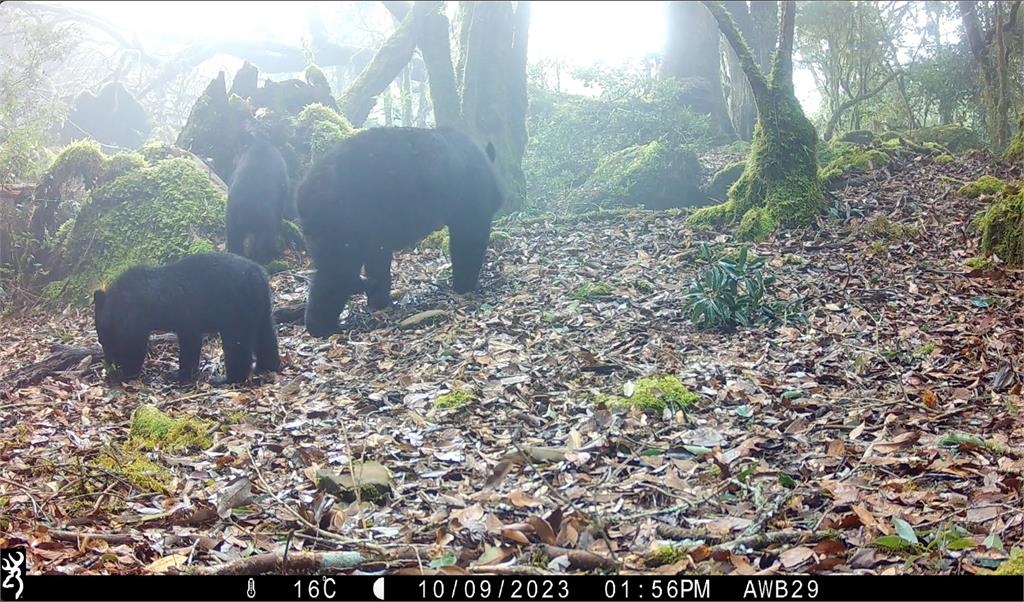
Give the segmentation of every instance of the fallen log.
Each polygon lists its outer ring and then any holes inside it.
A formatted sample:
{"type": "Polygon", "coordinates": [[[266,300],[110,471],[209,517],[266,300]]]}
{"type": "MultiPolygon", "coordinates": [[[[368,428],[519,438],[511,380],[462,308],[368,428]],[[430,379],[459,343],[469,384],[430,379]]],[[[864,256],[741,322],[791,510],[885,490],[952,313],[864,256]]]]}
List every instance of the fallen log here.
{"type": "MultiPolygon", "coordinates": [[[[74,347],[58,344],[52,347],[52,353],[39,361],[8,372],[0,380],[0,396],[5,397],[19,389],[36,385],[48,376],[71,371],[83,373],[92,366],[101,362],[103,358],[102,346],[97,345],[86,347],[74,347]]],[[[296,303],[277,307],[273,312],[275,320],[278,324],[303,322],[305,303],[296,303]]],[[[150,343],[177,343],[175,334],[156,334],[150,338],[150,343]]]]}
{"type": "Polygon", "coordinates": [[[287,560],[282,553],[272,553],[262,554],[221,565],[197,568],[195,572],[200,575],[256,575],[269,573],[284,574],[288,571],[301,572],[325,573],[331,570],[349,569],[358,567],[367,560],[358,552],[335,551],[337,552],[292,552],[287,555],[287,560]]]}

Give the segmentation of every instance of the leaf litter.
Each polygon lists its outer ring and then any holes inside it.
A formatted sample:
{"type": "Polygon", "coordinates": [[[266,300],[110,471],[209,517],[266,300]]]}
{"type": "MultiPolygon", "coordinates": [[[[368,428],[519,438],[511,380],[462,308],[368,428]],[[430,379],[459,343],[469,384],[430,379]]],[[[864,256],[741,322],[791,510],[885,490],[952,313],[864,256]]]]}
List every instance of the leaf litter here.
{"type": "MultiPolygon", "coordinates": [[[[108,388],[98,362],[87,361],[6,396],[0,424],[0,546],[27,545],[34,571],[131,574],[201,571],[269,553],[356,551],[353,570],[428,573],[544,572],[773,573],[982,573],[993,568],[1024,540],[1024,417],[1021,396],[1021,350],[1024,346],[1021,274],[994,264],[975,270],[964,263],[979,253],[969,222],[985,204],[954,193],[962,184],[988,173],[1014,175],[989,157],[972,156],[948,165],[906,160],[835,192],[833,215],[807,231],[784,232],[752,249],[769,260],[783,298],[803,298],[808,324],[702,332],[688,322],[681,299],[694,273],[695,243],[729,244],[724,233],[692,230],[674,212],[633,212],[502,222],[495,226],[511,235],[490,249],[479,292],[461,297],[450,292],[448,259],[437,249],[395,254],[395,308],[370,314],[359,297],[343,316],[347,330],[327,341],[310,339],[298,324],[279,325],[284,369],[275,379],[237,388],[214,388],[207,379],[223,362],[216,342],[204,345],[203,379],[192,389],[174,386],[175,346],[155,343],[141,380],[108,388]],[[97,463],[129,439],[133,411],[144,404],[210,424],[210,448],[138,452],[170,475],[159,489],[140,488],[128,463],[97,463]],[[631,394],[638,379],[669,375],[700,396],[696,404],[655,412],[606,406],[601,399],[631,394]],[[439,396],[467,391],[466,404],[434,404],[439,396]]],[[[91,315],[84,309],[4,318],[0,360],[6,372],[43,359],[55,343],[95,346],[91,315]]],[[[309,274],[307,265],[272,277],[278,304],[304,300],[309,274]]]]}

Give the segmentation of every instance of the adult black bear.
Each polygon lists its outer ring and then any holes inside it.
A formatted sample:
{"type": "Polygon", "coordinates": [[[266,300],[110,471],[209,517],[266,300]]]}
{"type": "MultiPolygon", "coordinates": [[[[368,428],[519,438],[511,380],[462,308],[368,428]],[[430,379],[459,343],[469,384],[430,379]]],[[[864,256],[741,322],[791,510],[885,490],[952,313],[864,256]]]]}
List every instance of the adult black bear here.
{"type": "Polygon", "coordinates": [[[220,332],[226,367],[226,382],[237,383],[247,379],[252,369],[252,360],[255,352],[257,372],[280,370],[280,362],[268,277],[261,266],[243,257],[225,253],[204,253],[191,255],[175,263],[162,267],[135,266],[122,273],[107,289],[94,292],[95,325],[107,362],[114,365],[120,377],[132,378],[141,373],[151,331],[171,331],[177,334],[179,346],[179,380],[185,382],[193,378],[199,365],[203,333],[220,332]]]}
{"type": "Polygon", "coordinates": [[[229,252],[248,257],[260,263],[266,263],[272,260],[276,254],[277,233],[288,203],[290,191],[288,168],[280,151],[270,142],[262,138],[257,138],[241,157],[231,179],[226,211],[227,248],[229,252]],[[248,250],[246,242],[251,238],[248,250]]]}
{"type": "Polygon", "coordinates": [[[309,290],[305,318],[307,331],[314,336],[323,337],[339,331],[338,317],[352,293],[366,291],[369,307],[380,308],[390,304],[392,251],[417,243],[433,231],[448,225],[454,289],[460,293],[475,289],[489,239],[491,221],[503,198],[493,167],[494,147],[488,144],[487,155],[466,135],[452,129],[377,128],[365,130],[339,143],[312,166],[297,192],[297,205],[305,239],[316,270],[309,290]],[[359,276],[365,266],[365,283],[359,276]]]}

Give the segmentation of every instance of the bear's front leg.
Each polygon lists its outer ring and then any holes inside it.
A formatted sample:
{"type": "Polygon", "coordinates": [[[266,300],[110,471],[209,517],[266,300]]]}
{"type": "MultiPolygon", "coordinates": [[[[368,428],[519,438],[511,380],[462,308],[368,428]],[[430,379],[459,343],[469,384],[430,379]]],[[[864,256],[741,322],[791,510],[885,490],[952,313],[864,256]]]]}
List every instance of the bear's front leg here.
{"type": "Polygon", "coordinates": [[[179,364],[178,379],[180,383],[186,383],[190,381],[194,378],[199,366],[202,343],[202,334],[194,332],[177,332],[179,351],[179,364]]]}
{"type": "Polygon", "coordinates": [[[372,309],[383,309],[391,306],[391,273],[392,253],[389,249],[379,248],[369,255],[364,266],[367,278],[366,283],[367,304],[372,309]]]}

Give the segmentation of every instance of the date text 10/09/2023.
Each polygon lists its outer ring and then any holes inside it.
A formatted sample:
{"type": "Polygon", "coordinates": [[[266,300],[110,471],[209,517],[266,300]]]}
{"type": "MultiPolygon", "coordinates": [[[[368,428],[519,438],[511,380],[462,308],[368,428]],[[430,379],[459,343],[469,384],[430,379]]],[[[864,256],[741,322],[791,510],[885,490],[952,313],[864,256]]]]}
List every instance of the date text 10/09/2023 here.
{"type": "MultiPolygon", "coordinates": [[[[574,582],[564,579],[521,579],[510,577],[493,580],[483,579],[422,579],[418,581],[416,594],[424,600],[460,599],[473,600],[637,600],[714,600],[710,580],[706,578],[654,578],[634,579],[619,577],[600,580],[592,578],[584,582],[574,582]]],[[[732,599],[738,594],[744,599],[759,600],[776,599],[815,600],[819,593],[818,583],[814,580],[748,579],[740,591],[731,586],[728,598],[732,599]]]]}

